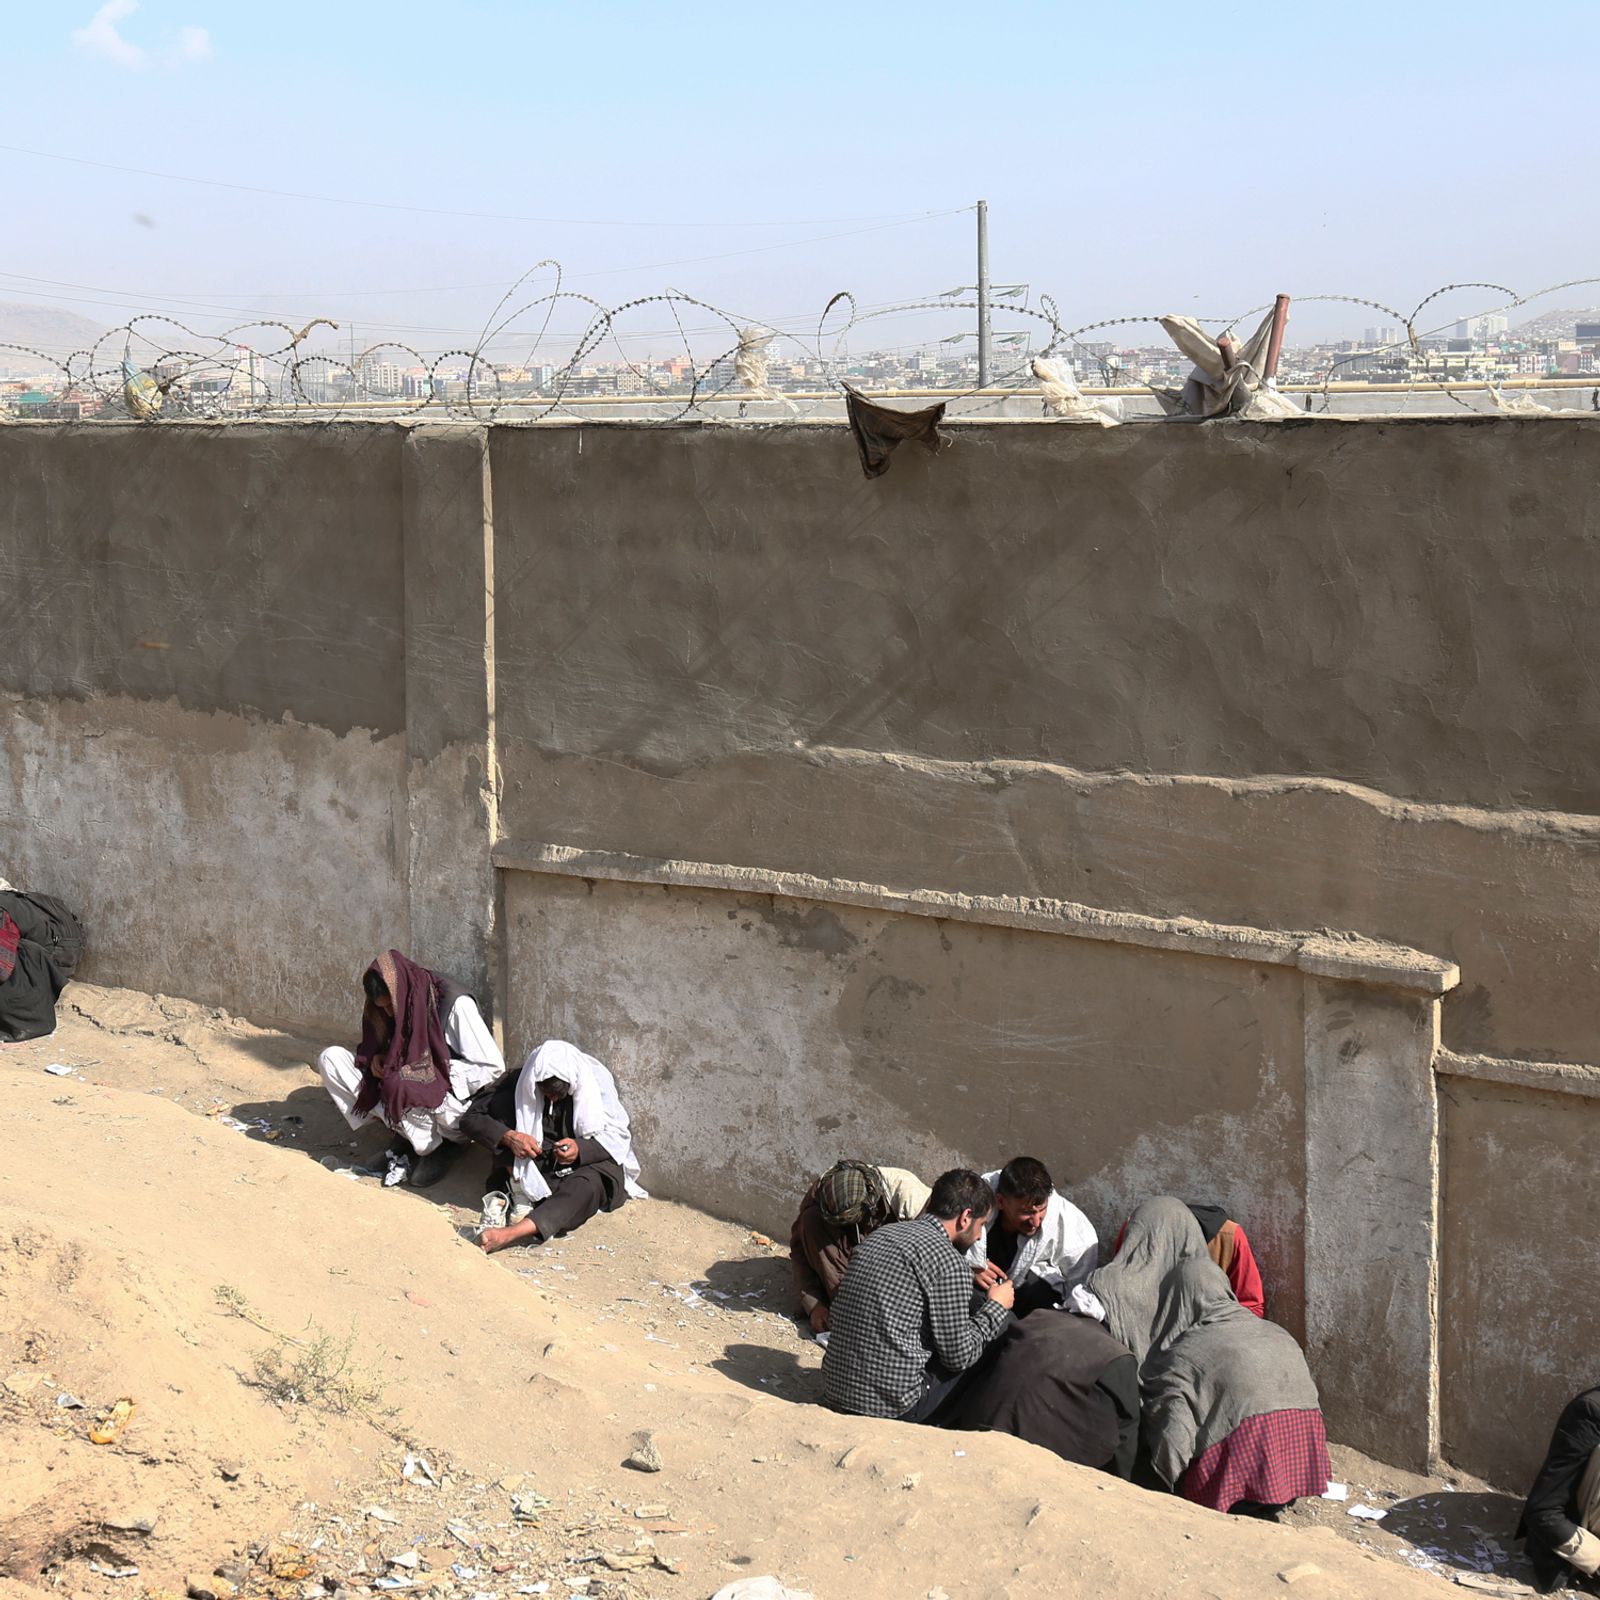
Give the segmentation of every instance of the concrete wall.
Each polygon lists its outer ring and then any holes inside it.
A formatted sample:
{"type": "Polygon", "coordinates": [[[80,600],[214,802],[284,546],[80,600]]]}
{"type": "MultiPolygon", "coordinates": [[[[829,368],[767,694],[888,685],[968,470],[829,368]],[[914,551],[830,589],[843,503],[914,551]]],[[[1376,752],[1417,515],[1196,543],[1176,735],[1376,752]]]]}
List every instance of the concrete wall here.
{"type": "Polygon", "coordinates": [[[485,632],[486,510],[482,437],[365,426],[264,427],[0,428],[0,874],[60,895],[83,913],[92,937],[85,977],[178,993],[298,1025],[351,1030],[358,972],[377,951],[398,943],[484,986],[489,905],[485,632]]]}
{"type": "Polygon", "coordinates": [[[1444,1022],[1457,1047],[1562,1061],[1600,1056],[1595,1015],[1575,984],[1594,981],[1600,908],[1600,746],[1576,733],[1600,717],[1600,637],[1588,622],[1600,597],[1600,429],[1580,418],[1106,431],[1017,426],[964,430],[939,458],[904,451],[883,480],[863,481],[840,431],[499,430],[492,441],[506,833],[593,848],[768,866],[905,886],[936,882],[978,893],[1059,895],[1113,908],[1282,927],[1339,925],[1460,959],[1467,977],[1444,1022]]]}
{"type": "Polygon", "coordinates": [[[1600,1182],[1600,1072],[1515,1070],[1521,1064],[1445,1058],[1442,1077],[1444,1218],[1442,1293],[1443,1448],[1450,1460],[1524,1492],[1543,1456],[1556,1415],[1573,1394],[1595,1382],[1595,1284],[1600,1281],[1600,1234],[1594,1226],[1600,1182]]]}
{"type": "MultiPolygon", "coordinates": [[[[1600,1060],[1600,746],[1584,735],[1600,718],[1599,426],[1581,416],[1085,430],[1030,424],[961,427],[938,458],[907,451],[869,484],[842,430],[164,425],[0,428],[0,871],[80,905],[95,941],[87,973],[348,1035],[360,966],[391,942],[513,1003],[512,1048],[549,1028],[591,1034],[639,1086],[649,1162],[678,1193],[776,1225],[800,1176],[850,1138],[923,1164],[996,1158],[1036,1132],[1104,1227],[1152,1186],[1216,1194],[1235,1206],[1277,1263],[1281,1315],[1305,1335],[1347,1438],[1413,1453],[1439,1430],[1438,1372],[1496,1372],[1495,1305],[1478,1283],[1481,1187],[1464,1186],[1446,1137],[1441,1211],[1433,1048],[1562,1065],[1600,1060]],[[996,906],[1040,901],[1169,931],[1127,950],[1052,937],[996,906]],[[520,861],[545,848],[677,862],[664,886],[600,872],[593,893],[520,861]],[[1283,955],[1323,927],[1400,949],[1310,969],[1283,955]],[[1459,1210],[1455,1263],[1439,1330],[1435,1273],[1459,1210]],[[716,1138],[752,1141],[758,1158],[727,1174],[716,1138]],[[902,898],[928,895],[994,915],[937,917],[902,898]],[[1348,1270],[1349,1238],[1373,1245],[1369,1277],[1348,1270]],[[497,894],[520,930],[500,939],[497,894]]],[[[1456,1415],[1452,1435],[1481,1456],[1511,1415],[1474,1432],[1456,1415]]],[[[1550,1348],[1547,1389],[1572,1373],[1565,1333],[1550,1348]]],[[[1560,1175],[1554,1228],[1583,1231],[1560,1175]]]]}

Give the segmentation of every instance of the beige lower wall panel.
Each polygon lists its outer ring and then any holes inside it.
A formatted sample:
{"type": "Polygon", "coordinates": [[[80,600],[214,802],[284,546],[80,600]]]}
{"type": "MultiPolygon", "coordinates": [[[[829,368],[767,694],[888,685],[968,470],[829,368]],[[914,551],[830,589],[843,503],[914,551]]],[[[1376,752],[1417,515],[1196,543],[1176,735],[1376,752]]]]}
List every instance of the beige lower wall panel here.
{"type": "Polygon", "coordinates": [[[59,897],[84,918],[90,951],[81,976],[95,981],[184,996],[272,1021],[353,1038],[360,1018],[359,972],[377,951],[411,943],[406,889],[406,775],[402,736],[377,739],[362,731],[341,735],[303,725],[104,696],[79,701],[0,698],[0,878],[59,897]]]}
{"type": "Polygon", "coordinates": [[[1597,1381],[1597,1288],[1600,1284],[1600,1100],[1454,1078],[1441,1081],[1444,1149],[1441,1376],[1444,1455],[1449,1461],[1518,1492],[1525,1492],[1543,1455],[1558,1411],[1573,1394],[1597,1381]]]}
{"type": "Polygon", "coordinates": [[[646,1185],[785,1236],[806,1177],[843,1155],[911,1166],[930,1178],[957,1162],[983,1167],[1022,1153],[1040,1156],[1109,1242],[1132,1203],[1161,1191],[1227,1204],[1256,1240],[1276,1317],[1298,1333],[1303,1329],[1303,1028],[1297,972],[937,919],[727,892],[580,880],[519,871],[504,874],[509,966],[509,1044],[520,1053],[547,1036],[565,1036],[611,1064],[634,1118],[646,1185]]]}

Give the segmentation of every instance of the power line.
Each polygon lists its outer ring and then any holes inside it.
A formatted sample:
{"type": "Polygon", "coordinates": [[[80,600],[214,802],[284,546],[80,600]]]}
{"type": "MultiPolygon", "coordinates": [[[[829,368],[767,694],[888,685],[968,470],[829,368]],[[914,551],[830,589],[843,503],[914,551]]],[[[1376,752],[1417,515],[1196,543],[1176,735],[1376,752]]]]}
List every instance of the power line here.
{"type": "Polygon", "coordinates": [[[808,226],[863,222],[906,222],[928,217],[950,215],[955,211],[941,211],[891,214],[887,217],[823,218],[726,222],[569,218],[448,209],[293,191],[141,168],[0,143],[0,151],[84,167],[232,191],[313,202],[460,219],[505,221],[567,226],[656,228],[725,228],[808,226]]]}

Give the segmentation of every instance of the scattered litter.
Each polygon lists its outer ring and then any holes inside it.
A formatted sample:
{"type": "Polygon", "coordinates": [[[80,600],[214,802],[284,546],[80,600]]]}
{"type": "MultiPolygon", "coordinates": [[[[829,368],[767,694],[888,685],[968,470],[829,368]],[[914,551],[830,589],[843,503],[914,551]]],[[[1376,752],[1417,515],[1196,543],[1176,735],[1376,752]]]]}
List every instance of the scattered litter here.
{"type": "Polygon", "coordinates": [[[389,1565],[415,1571],[420,1561],[417,1552],[411,1549],[387,1558],[389,1565]]]}
{"type": "Polygon", "coordinates": [[[478,1570],[460,1563],[452,1563],[450,1567],[451,1572],[459,1579],[465,1582],[475,1581],[478,1575],[478,1570]]]}
{"type": "Polygon", "coordinates": [[[534,1584],[522,1586],[517,1589],[516,1593],[527,1596],[544,1594],[549,1591],[550,1585],[546,1579],[534,1584]]]}
{"type": "Polygon", "coordinates": [[[407,1455],[402,1466],[401,1475],[405,1480],[414,1482],[424,1481],[433,1486],[438,1487],[438,1479],[430,1465],[424,1458],[407,1455]]]}
{"type": "Polygon", "coordinates": [[[76,1068],[70,1065],[58,1063],[50,1063],[45,1066],[44,1070],[50,1074],[61,1077],[72,1076],[76,1074],[76,1068]]]}
{"type": "Polygon", "coordinates": [[[830,1333],[827,1329],[813,1334],[814,1341],[820,1346],[825,1348],[829,1345],[830,1333]]]}
{"type": "Polygon", "coordinates": [[[374,1580],[372,1587],[382,1590],[399,1590],[417,1587],[416,1580],[404,1577],[388,1576],[374,1580]]]}
{"type": "Polygon", "coordinates": [[[523,1491],[512,1496],[513,1517],[518,1521],[537,1522],[541,1514],[550,1507],[551,1503],[547,1497],[535,1491],[523,1491]]]}
{"type": "Polygon", "coordinates": [[[1347,1515],[1359,1519],[1373,1521],[1383,1520],[1389,1513],[1385,1510],[1362,1503],[1348,1507],[1347,1515]]]}
{"type": "MultiPolygon", "coordinates": [[[[446,1525],[446,1531],[460,1543],[470,1549],[476,1547],[476,1541],[471,1530],[464,1524],[457,1522],[451,1522],[446,1525]]],[[[506,1486],[502,1479],[502,1487],[506,1486]]]]}
{"type": "Polygon", "coordinates": [[[65,1410],[72,1409],[86,1409],[86,1402],[75,1395],[63,1391],[57,1394],[55,1403],[57,1408],[65,1410]]]}
{"type": "Polygon", "coordinates": [[[400,1520],[397,1516],[385,1509],[377,1506],[371,1506],[364,1509],[364,1516],[386,1524],[397,1525],[400,1520]]]}
{"type": "Polygon", "coordinates": [[[129,1398],[119,1398],[99,1423],[92,1427],[89,1434],[91,1442],[104,1445],[113,1442],[123,1430],[136,1409],[136,1402],[129,1398]]]}
{"type": "Polygon", "coordinates": [[[124,1579],[139,1576],[139,1567],[130,1565],[126,1566],[115,1567],[96,1560],[90,1560],[88,1564],[91,1571],[103,1577],[115,1579],[124,1579]]]}
{"type": "Polygon", "coordinates": [[[1342,1502],[1347,1500],[1349,1492],[1348,1485],[1342,1483],[1329,1481],[1320,1498],[1329,1501],[1342,1502]]]}
{"type": "Polygon", "coordinates": [[[653,1520],[668,1517],[670,1509],[666,1504],[636,1505],[632,1514],[636,1520],[653,1520]]]}
{"type": "Polygon", "coordinates": [[[966,1455],[966,1451],[961,1449],[957,1449],[952,1452],[955,1457],[963,1457],[966,1455]]]}

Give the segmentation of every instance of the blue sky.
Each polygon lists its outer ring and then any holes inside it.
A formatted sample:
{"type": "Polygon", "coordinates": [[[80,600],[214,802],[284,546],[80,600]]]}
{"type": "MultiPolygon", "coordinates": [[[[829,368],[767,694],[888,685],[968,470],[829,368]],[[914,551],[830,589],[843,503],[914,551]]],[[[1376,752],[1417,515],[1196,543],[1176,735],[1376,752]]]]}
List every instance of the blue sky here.
{"type": "MultiPolygon", "coordinates": [[[[187,184],[0,150],[0,297],[55,302],[107,323],[162,294],[207,329],[225,324],[234,306],[404,329],[426,349],[470,341],[505,284],[542,256],[561,260],[574,287],[610,304],[672,286],[764,321],[814,314],[840,288],[870,305],[929,295],[972,279],[972,200],[989,200],[994,277],[1053,295],[1069,325],[1130,313],[1233,314],[1284,291],[1367,295],[1405,309],[1444,281],[1487,278],[1521,291],[1600,271],[1600,216],[1592,202],[1597,120],[1587,108],[1600,56],[1600,6],[1555,0],[1509,8],[1463,3],[902,5],[377,3],[361,0],[0,1],[6,145],[230,183],[420,208],[393,211],[187,184]],[[429,209],[552,219],[504,222],[429,213],[429,209]]],[[[1385,320],[1374,313],[1304,306],[1291,336],[1351,331],[1385,320]]],[[[861,342],[909,340],[924,324],[903,320],[861,342]]],[[[1471,290],[1440,307],[1465,314],[1498,298],[1471,290]]],[[[1600,288],[1567,293],[1565,303],[1600,303],[1600,288]]]]}

